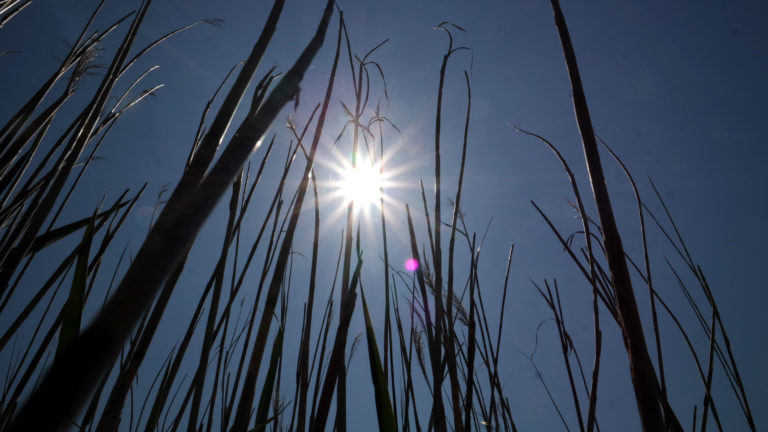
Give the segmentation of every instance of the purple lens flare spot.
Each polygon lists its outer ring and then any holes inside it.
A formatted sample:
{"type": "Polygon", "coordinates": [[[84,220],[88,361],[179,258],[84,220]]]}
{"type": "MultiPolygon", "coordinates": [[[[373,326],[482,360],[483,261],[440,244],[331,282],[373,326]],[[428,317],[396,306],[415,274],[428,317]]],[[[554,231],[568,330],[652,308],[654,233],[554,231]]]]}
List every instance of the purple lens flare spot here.
{"type": "Polygon", "coordinates": [[[410,258],[405,261],[405,267],[407,271],[413,272],[417,270],[419,266],[419,262],[415,259],[414,258],[410,258]]]}

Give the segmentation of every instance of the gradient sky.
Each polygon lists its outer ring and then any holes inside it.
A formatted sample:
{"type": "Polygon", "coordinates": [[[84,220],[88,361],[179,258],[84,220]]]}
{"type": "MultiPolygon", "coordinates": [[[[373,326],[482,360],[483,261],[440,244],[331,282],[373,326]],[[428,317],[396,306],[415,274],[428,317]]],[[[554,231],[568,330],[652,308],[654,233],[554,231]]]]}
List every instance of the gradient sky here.
{"type": "MultiPolygon", "coordinates": [[[[379,78],[372,78],[374,98],[381,98],[382,111],[404,132],[384,131],[396,151],[387,162],[399,187],[391,192],[391,260],[404,264],[408,257],[403,202],[422,213],[417,184],[419,177],[432,189],[434,120],[439,68],[448,38],[431,27],[447,19],[467,30],[455,33],[456,44],[472,48],[453,55],[447,75],[443,143],[445,195],[454,196],[466,98],[463,71],[471,73],[472,118],[463,207],[469,228],[480,236],[493,218],[483,249],[480,268],[485,298],[497,308],[509,244],[516,243],[501,353],[504,383],[520,430],[559,430],[562,426],[527,360],[521,353],[533,350],[537,325],[550,315],[530,281],[558,278],[569,326],[588,364],[592,360],[588,288],[530,202],[534,200],[564,232],[578,231],[580,224],[565,198],[573,200],[568,180],[555,157],[541,143],[510,128],[510,124],[541,134],[557,145],[578,176],[583,195],[589,191],[570,95],[570,88],[548,0],[515,0],[478,2],[421,0],[380,2],[341,0],[355,53],[362,54],[388,37],[390,41],[372,56],[384,69],[390,102],[384,100],[379,78]]],[[[652,177],[673,214],[695,260],[701,265],[718,301],[760,430],[768,421],[760,407],[768,406],[768,348],[763,332],[768,326],[767,226],[768,94],[768,4],[758,1],[600,1],[563,2],[596,132],[614,148],[631,170],[652,210],[662,214],[646,176],[652,177]]],[[[133,72],[158,63],[147,84],[165,83],[156,97],[136,107],[118,123],[67,211],[62,221],[88,215],[104,194],[115,198],[126,186],[137,190],[145,180],[151,183],[123,240],[131,238],[134,251],[144,236],[158,190],[178,179],[203,106],[230,68],[250,52],[271,1],[154,0],[136,47],[174,28],[202,18],[223,18],[222,28],[203,26],[187,31],[151,52],[133,72]]],[[[5,121],[56,67],[97,1],[38,0],[0,31],[0,51],[19,51],[0,58],[0,121],[5,121]]],[[[640,430],[619,333],[606,329],[598,414],[603,430],[640,430]]],[[[158,345],[174,343],[187,324],[200,283],[212,270],[210,250],[218,251],[225,214],[218,210],[200,237],[174,298],[174,311],[163,325],[158,345]]],[[[287,70],[314,31],[323,2],[289,0],[263,66],[287,70]]],[[[662,319],[669,359],[671,399],[685,425],[691,419],[693,403],[701,404],[703,392],[670,321],[662,319]]],[[[634,196],[622,172],[606,154],[602,159],[627,253],[640,260],[641,248],[634,196]]],[[[697,346],[705,353],[708,340],[696,325],[663,257],[682,264],[657,230],[649,229],[657,288],[681,313],[697,346]]],[[[575,425],[553,324],[542,326],[536,360],[556,393],[567,418],[575,425]]],[[[375,321],[382,322],[379,251],[377,219],[363,219],[365,262],[363,281],[375,321]]],[[[335,19],[325,45],[305,78],[296,120],[301,126],[326,87],[337,23],[335,19]]],[[[350,104],[354,95],[345,62],[328,122],[319,178],[331,180],[329,149],[344,120],[339,101],[350,104]]],[[[331,281],[341,224],[337,200],[323,203],[325,253],[320,278],[327,288],[331,281]]],[[[721,375],[715,382],[723,420],[734,431],[747,429],[721,375]]],[[[372,394],[349,398],[350,430],[361,430],[373,420],[372,394]]],[[[101,14],[100,29],[129,10],[126,2],[114,2],[101,14]]],[[[350,382],[370,380],[362,350],[350,370],[350,382]]],[[[308,255],[312,251],[308,227],[298,232],[295,249],[308,255]]],[[[286,109],[271,130],[285,138],[286,109]]],[[[306,278],[308,263],[296,258],[297,279],[306,278]]],[[[363,330],[358,309],[350,334],[363,330]]],[[[276,149],[276,158],[285,158],[285,139],[276,149]]],[[[110,54],[117,36],[103,46],[110,54]]],[[[647,307],[646,295],[638,295],[641,308],[647,307]]],[[[349,139],[339,144],[348,153],[349,139]]],[[[415,222],[423,232],[423,216],[415,222]]],[[[254,225],[262,218],[255,210],[254,225]]]]}

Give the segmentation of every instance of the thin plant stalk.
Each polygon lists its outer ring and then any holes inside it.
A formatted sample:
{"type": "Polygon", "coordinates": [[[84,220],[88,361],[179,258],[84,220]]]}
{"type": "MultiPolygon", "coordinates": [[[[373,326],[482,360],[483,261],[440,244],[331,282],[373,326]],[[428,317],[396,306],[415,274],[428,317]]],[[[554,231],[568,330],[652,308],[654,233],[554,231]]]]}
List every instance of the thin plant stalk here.
{"type": "Polygon", "coordinates": [[[621,240],[613,213],[599,156],[598,150],[574,51],[564,16],[560,7],[559,0],[551,0],[555,21],[565,58],[573,92],[573,101],[596,204],[602,228],[604,244],[616,295],[617,305],[625,343],[629,357],[631,377],[643,429],[648,432],[663,430],[673,422],[665,422],[661,400],[657,385],[658,381],[647,347],[625,259],[621,240]]]}
{"type": "Polygon", "coordinates": [[[96,385],[117,356],[123,341],[128,337],[130,330],[154,298],[168,274],[192,243],[197,233],[228,186],[240,170],[253,148],[282,108],[295,94],[306,70],[322,44],[331,14],[332,1],[329,1],[316,33],[297,61],[265,101],[258,113],[250,113],[193,197],[185,205],[165,206],[149,237],[140,250],[115,293],[104,309],[50,370],[38,389],[30,398],[12,425],[10,430],[31,430],[52,429],[67,422],[85,401],[92,388],[96,385]],[[62,388],[72,389],[72,396],[64,403],[56,403],[56,412],[50,412],[52,404],[47,402],[62,388]],[[51,414],[44,417],[35,414],[45,405],[51,414]],[[89,353],[84,359],[81,353],[89,353]]]}

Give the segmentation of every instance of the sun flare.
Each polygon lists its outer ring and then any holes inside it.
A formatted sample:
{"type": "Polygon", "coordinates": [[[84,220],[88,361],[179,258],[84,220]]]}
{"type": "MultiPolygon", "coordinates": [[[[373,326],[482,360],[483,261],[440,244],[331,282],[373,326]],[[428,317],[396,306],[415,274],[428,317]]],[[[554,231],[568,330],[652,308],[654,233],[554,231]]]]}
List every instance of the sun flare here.
{"type": "Polygon", "coordinates": [[[346,203],[354,201],[356,207],[360,209],[366,209],[378,203],[381,196],[381,191],[380,189],[383,185],[383,178],[377,166],[365,163],[359,163],[357,167],[347,166],[340,173],[341,177],[339,184],[339,191],[346,203]]]}

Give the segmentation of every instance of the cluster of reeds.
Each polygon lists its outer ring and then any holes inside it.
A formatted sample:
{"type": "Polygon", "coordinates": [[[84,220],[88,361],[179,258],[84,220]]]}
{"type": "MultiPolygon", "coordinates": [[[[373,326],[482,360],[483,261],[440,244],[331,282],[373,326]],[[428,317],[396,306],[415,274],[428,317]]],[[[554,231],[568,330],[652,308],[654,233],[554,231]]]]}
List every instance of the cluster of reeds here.
{"type": "MultiPolygon", "coordinates": [[[[52,430],[266,430],[347,430],[348,367],[359,340],[349,335],[353,315],[362,313],[377,424],[381,430],[516,430],[513,410],[502,384],[502,331],[512,253],[510,249],[496,328],[491,327],[478,272],[481,240],[465,226],[461,206],[471,112],[470,75],[465,71],[467,102],[457,186],[443,184],[441,169],[441,125],[446,71],[453,54],[467,48],[454,46],[454,33],[463,29],[447,22],[435,27],[448,35],[448,46],[440,66],[435,122],[433,208],[421,184],[426,239],[418,239],[409,205],[379,202],[384,280],[366,289],[385,290],[383,322],[374,323],[365,295],[365,267],[355,203],[349,202],[333,281],[318,277],[318,262],[331,246],[321,245],[320,187],[315,172],[329,110],[343,59],[347,58],[355,103],[342,103],[351,133],[351,166],[366,156],[386,171],[385,128],[398,129],[372,104],[371,75],[384,69],[372,59],[379,44],[361,57],[354,56],[341,11],[327,0],[314,36],[287,72],[258,71],[278,24],[285,0],[275,0],[248,59],[232,69],[205,108],[181,178],[153,219],[150,231],[123,271],[124,247],[114,269],[101,269],[105,254],[122,250],[113,241],[144,191],[124,192],[111,204],[100,203],[76,221],[63,223],[58,219],[99,148],[120,116],[161,86],[134,93],[154,67],[142,73],[115,99],[117,85],[145,52],[198,22],[172,31],[144,47],[134,47],[136,35],[151,5],[149,0],[102,30],[92,30],[105,0],[101,1],[58,69],[0,130],[0,252],[0,311],[9,323],[0,336],[0,349],[8,365],[0,403],[0,429],[11,431],[52,430]],[[161,363],[147,360],[152,344],[203,224],[229,191],[228,212],[217,257],[183,333],[161,363]],[[338,18],[334,58],[324,95],[302,127],[292,120],[285,160],[273,161],[279,138],[265,134],[289,102],[299,103],[299,84],[325,39],[335,14],[338,18]],[[387,217],[405,212],[411,256],[420,264],[411,274],[397,270],[389,262],[387,217]],[[122,31],[124,36],[89,100],[79,108],[70,100],[93,67],[102,40],[122,31]],[[295,239],[300,223],[312,228],[312,247],[306,287],[294,273],[295,239]],[[72,244],[40,286],[29,286],[27,270],[49,248],[72,244]],[[276,166],[280,174],[275,190],[260,191],[266,166],[276,166]],[[303,303],[296,341],[286,337],[297,313],[289,308],[292,297],[303,303]],[[48,131],[65,110],[76,118],[55,137],[48,131]],[[259,218],[255,238],[245,236],[245,215],[259,218]],[[140,372],[155,375],[149,387],[136,387],[140,372]],[[446,223],[442,197],[451,196],[452,213],[446,223]],[[112,271],[109,286],[101,286],[99,272],[112,271]],[[235,119],[241,119],[233,134],[227,132],[235,119]],[[244,100],[254,80],[250,102],[244,100]]],[[[595,360],[589,381],[577,356],[578,376],[573,367],[575,348],[566,328],[557,283],[538,288],[554,314],[580,430],[598,429],[597,406],[602,338],[601,307],[622,331],[642,425],[648,431],[683,429],[667,399],[657,309],[660,304],[687,339],[686,331],[653,287],[647,250],[643,269],[634,266],[650,292],[656,360],[646,344],[627,262],[611,207],[573,51],[557,0],[552,2],[574,93],[574,101],[599,218],[597,222],[589,218],[571,170],[552,144],[571,180],[583,226],[581,251],[549,224],[592,288],[595,360]]],[[[676,228],[669,237],[705,292],[712,319],[687,295],[710,339],[706,366],[688,343],[706,391],[700,418],[702,431],[711,417],[722,430],[711,390],[716,359],[723,368],[751,428],[755,428],[744,389],[718,309],[701,269],[693,262],[676,228]]],[[[0,2],[0,27],[30,3],[8,0],[0,2]]],[[[636,195],[644,234],[646,213],[664,230],[663,226],[636,195]]]]}
{"type": "MultiPolygon", "coordinates": [[[[654,191],[666,214],[670,228],[663,225],[641,198],[636,182],[625,165],[612,149],[596,135],[591,120],[574,50],[563,13],[558,0],[550,0],[570,80],[575,115],[584,151],[594,203],[598,214],[597,220],[592,219],[588,214],[573,171],[556,147],[542,136],[517,128],[520,132],[535,137],[549,147],[559,160],[569,178],[576,201],[574,205],[581,220],[582,229],[574,235],[564,236],[537,205],[533,204],[555,234],[558,240],[585,278],[592,291],[594,330],[594,359],[591,378],[588,382],[573,340],[567,330],[557,281],[544,281],[544,287],[534,284],[552,312],[556,326],[579,429],[591,431],[597,427],[596,410],[602,348],[601,303],[620,330],[627,355],[629,370],[642,428],[647,431],[681,431],[685,429],[668,399],[658,308],[659,304],[685,341],[701,380],[703,394],[701,398],[702,413],[698,414],[698,402],[693,402],[694,409],[691,430],[706,430],[711,415],[718,430],[723,429],[712,394],[712,382],[716,356],[750,429],[755,431],[755,424],[740,374],[712,292],[700,267],[694,262],[678,229],[661,196],[654,186],[654,191]],[[707,366],[703,365],[685,327],[657,291],[653,283],[646,232],[645,215],[649,215],[691,272],[707,303],[711,320],[706,315],[674,267],[667,261],[678,283],[709,340],[707,366]],[[630,183],[636,199],[644,257],[640,268],[625,251],[613,212],[599,151],[598,141],[622,168],[630,183]],[[650,304],[650,319],[653,325],[654,350],[648,348],[630,274],[630,266],[634,268],[643,284],[647,285],[650,304]],[[577,237],[583,238],[583,247],[574,243],[577,237]],[[656,353],[655,364],[651,354],[656,353]]],[[[567,430],[568,425],[554,399],[551,399],[567,430]]]]}

